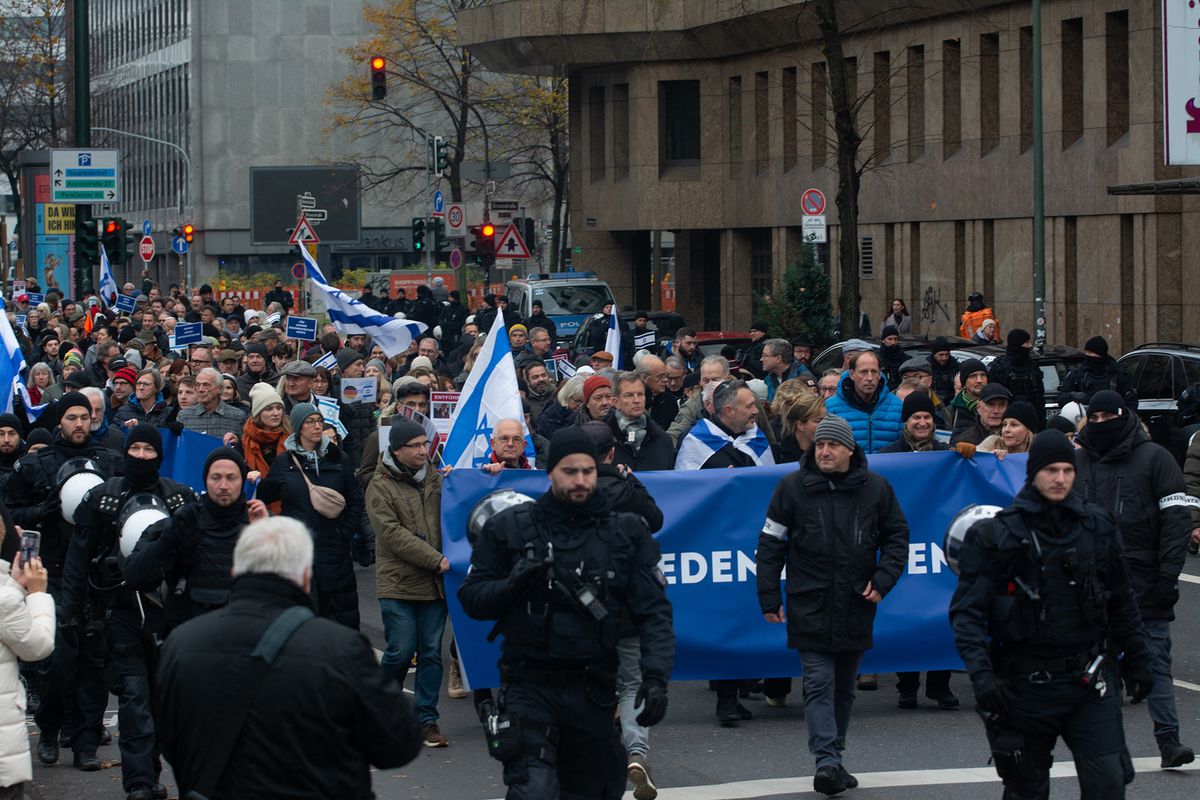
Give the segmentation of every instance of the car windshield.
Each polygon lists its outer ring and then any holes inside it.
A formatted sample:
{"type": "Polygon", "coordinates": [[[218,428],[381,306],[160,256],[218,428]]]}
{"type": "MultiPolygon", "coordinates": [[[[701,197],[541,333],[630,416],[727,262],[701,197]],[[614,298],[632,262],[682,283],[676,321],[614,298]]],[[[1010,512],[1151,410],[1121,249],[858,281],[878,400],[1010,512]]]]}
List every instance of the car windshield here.
{"type": "Polygon", "coordinates": [[[557,286],[536,288],[533,293],[533,299],[542,301],[544,313],[548,315],[568,315],[589,314],[602,312],[604,304],[612,302],[612,296],[607,286],[603,284],[569,284],[557,286]]]}

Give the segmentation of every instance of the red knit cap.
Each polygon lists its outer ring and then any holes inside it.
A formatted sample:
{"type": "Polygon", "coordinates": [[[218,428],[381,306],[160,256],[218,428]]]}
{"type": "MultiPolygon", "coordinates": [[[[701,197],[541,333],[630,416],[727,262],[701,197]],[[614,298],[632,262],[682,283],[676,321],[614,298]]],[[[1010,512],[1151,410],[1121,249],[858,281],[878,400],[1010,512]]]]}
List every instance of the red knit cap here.
{"type": "Polygon", "coordinates": [[[113,374],[113,380],[124,380],[132,385],[136,383],[137,373],[132,367],[127,366],[119,369],[113,374]]]}
{"type": "Polygon", "coordinates": [[[583,389],[583,402],[586,404],[594,392],[603,387],[612,388],[609,379],[600,375],[593,375],[584,382],[583,389]]]}

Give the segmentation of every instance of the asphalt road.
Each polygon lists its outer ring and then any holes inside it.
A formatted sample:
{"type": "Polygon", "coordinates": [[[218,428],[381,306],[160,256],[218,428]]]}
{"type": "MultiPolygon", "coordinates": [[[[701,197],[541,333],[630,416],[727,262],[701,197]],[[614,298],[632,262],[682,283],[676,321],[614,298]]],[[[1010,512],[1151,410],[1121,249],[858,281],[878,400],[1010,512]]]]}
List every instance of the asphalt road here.
{"type": "MultiPolygon", "coordinates": [[[[820,797],[811,790],[812,763],[806,751],[806,732],[797,694],[785,708],[770,708],[760,700],[743,701],[756,717],[735,729],[719,729],[714,720],[715,697],[703,682],[672,683],[670,713],[651,735],[651,763],[662,800],[716,800],[820,797]]],[[[851,725],[845,764],[863,784],[844,796],[898,800],[1000,797],[1000,785],[991,767],[980,721],[971,711],[969,683],[964,675],[954,675],[952,686],[964,704],[960,711],[941,711],[926,701],[915,711],[898,710],[892,676],[881,676],[880,691],[860,692],[851,725]]],[[[448,749],[426,750],[406,768],[374,773],[374,790],[382,800],[476,800],[504,797],[500,765],[488,757],[469,700],[450,700],[443,695],[441,728],[451,741],[448,749]]],[[[1200,608],[1200,558],[1190,557],[1184,573],[1194,580],[1182,582],[1178,621],[1173,625],[1176,690],[1184,742],[1200,749],[1200,626],[1196,626],[1194,609],[1200,608]]],[[[1162,771],[1144,704],[1124,707],[1127,738],[1139,773],[1127,797],[1161,800],[1191,800],[1200,794],[1200,775],[1195,764],[1186,770],[1162,771]]],[[[33,783],[43,798],[54,799],[122,800],[119,765],[89,775],[72,769],[67,751],[59,765],[47,768],[35,763],[33,783]]],[[[358,570],[364,632],[378,649],[384,647],[379,612],[373,596],[374,570],[358,570]]],[[[1052,798],[1079,797],[1068,751],[1060,744],[1052,784],[1052,798]]],[[[100,752],[106,762],[120,759],[116,742],[100,752]]],[[[163,775],[173,798],[177,796],[167,771],[163,775]]],[[[115,704],[108,717],[115,737],[115,704]]]]}

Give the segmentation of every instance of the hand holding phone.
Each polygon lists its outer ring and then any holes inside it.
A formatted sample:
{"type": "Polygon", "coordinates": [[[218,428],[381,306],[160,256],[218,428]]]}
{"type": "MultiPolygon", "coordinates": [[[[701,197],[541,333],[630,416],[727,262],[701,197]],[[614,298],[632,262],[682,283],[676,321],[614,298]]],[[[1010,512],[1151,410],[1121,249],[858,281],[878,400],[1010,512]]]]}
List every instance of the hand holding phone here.
{"type": "Polygon", "coordinates": [[[27,530],[21,529],[20,562],[27,565],[40,555],[40,548],[41,532],[34,530],[27,530]]]}

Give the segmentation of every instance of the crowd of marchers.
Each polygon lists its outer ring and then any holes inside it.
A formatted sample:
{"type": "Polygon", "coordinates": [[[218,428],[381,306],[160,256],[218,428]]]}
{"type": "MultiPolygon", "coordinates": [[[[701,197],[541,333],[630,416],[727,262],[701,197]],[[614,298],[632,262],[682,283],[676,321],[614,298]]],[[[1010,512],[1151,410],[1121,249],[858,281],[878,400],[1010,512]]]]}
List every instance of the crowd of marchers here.
{"type": "MultiPolygon", "coordinates": [[[[955,357],[948,339],[934,339],[918,358],[898,346],[908,315],[894,305],[876,346],[858,338],[843,342],[841,367],[814,374],[808,338],[779,339],[756,321],[745,352],[702,356],[695,331],[683,325],[657,347],[633,348],[650,315],[639,311],[616,352],[593,348],[564,367],[554,323],[535,301],[533,317],[520,319],[495,295],[473,312],[439,282],[407,297],[362,297],[375,310],[419,320],[432,332],[391,358],[367,336],[323,326],[315,343],[298,342],[283,335],[294,297],[277,284],[260,311],[204,286],[194,293],[144,283],[128,315],[48,291],[42,304],[18,296],[8,316],[27,363],[28,398],[0,418],[0,496],[5,510],[0,614],[21,618],[3,638],[0,672],[21,716],[0,723],[13,742],[24,741],[24,707],[33,715],[35,758],[94,772],[113,738],[102,723],[110,692],[117,700],[122,786],[130,799],[164,798],[162,756],[182,790],[200,797],[370,797],[369,767],[399,767],[424,747],[450,746],[439,726],[439,697],[472,698],[485,723],[517,715],[525,722],[504,764],[511,797],[619,797],[630,781],[639,800],[654,798],[649,729],[665,712],[673,642],[653,538],[664,519],[638,472],[796,464],[771,501],[758,550],[758,592],[765,622],[783,624],[806,677],[713,682],[716,723],[732,727],[752,719],[748,697],[779,707],[802,693],[818,790],[833,795],[858,785],[841,761],[855,690],[878,690],[881,676],[857,673],[879,603],[886,602],[907,557],[907,524],[889,485],[867,467],[869,454],[953,450],[967,460],[1029,453],[1029,482],[1011,509],[980,524],[991,550],[1040,536],[1099,578],[1045,583],[1046,597],[1080,584],[1112,600],[1101,615],[1080,599],[1078,617],[1052,623],[1086,632],[1081,640],[1063,639],[1059,626],[1010,631],[971,603],[1020,575],[981,574],[967,547],[953,621],[977,704],[996,719],[993,753],[1018,731],[1035,770],[1002,776],[1016,797],[1040,796],[1045,731],[1022,731],[1017,673],[1077,676],[1102,654],[1147,701],[1165,768],[1189,763],[1172,694],[1170,629],[1183,564],[1200,539],[1200,456],[1184,470],[1144,432],[1133,394],[1100,336],[1085,342],[1086,362],[1066,378],[1060,396],[1081,405],[1080,419],[1045,418],[1045,391],[1029,333],[1010,329],[1004,354],[990,363],[955,357]],[[472,570],[459,598],[469,614],[495,620],[503,645],[500,693],[465,689],[454,642],[443,665],[447,618],[440,498],[446,468],[430,456],[431,392],[461,390],[499,316],[523,400],[523,417],[494,422],[486,471],[545,469],[552,486],[536,503],[507,509],[475,530],[472,570]],[[161,473],[170,438],[187,429],[222,440],[201,467],[203,486],[185,487],[161,473]],[[378,664],[361,634],[355,564],[376,569],[375,591],[387,646],[378,664]],[[182,322],[201,322],[203,342],[172,350],[171,333],[182,322]],[[375,400],[343,397],[342,380],[374,378],[375,400]],[[580,565],[564,575],[540,549],[548,542],[580,565]],[[25,531],[40,533],[37,558],[22,556],[25,531]],[[611,758],[597,756],[596,739],[611,743],[611,758]],[[399,689],[414,670],[411,701],[399,689]],[[593,576],[572,590],[570,574],[593,576]],[[599,545],[578,531],[603,531],[599,545]]],[[[1096,766],[1080,778],[1100,788],[1133,779],[1121,744],[1077,757],[1096,766]]],[[[16,798],[31,769],[28,745],[0,763],[0,788],[16,798]]],[[[947,671],[924,675],[924,696],[948,712],[960,706],[947,671]]],[[[998,325],[975,298],[962,321],[970,336],[999,337],[998,325]]],[[[894,683],[900,708],[917,708],[923,675],[903,672],[894,683]]],[[[1082,706],[1112,717],[1108,694],[1063,699],[1065,714],[1082,706]]]]}

